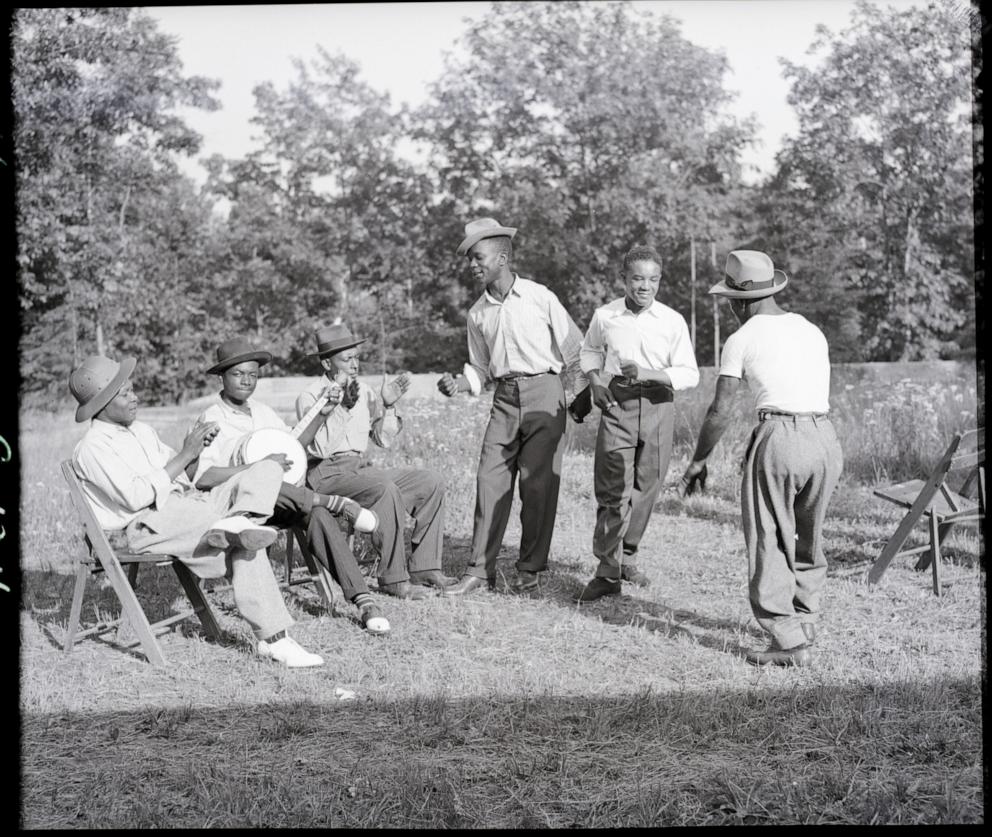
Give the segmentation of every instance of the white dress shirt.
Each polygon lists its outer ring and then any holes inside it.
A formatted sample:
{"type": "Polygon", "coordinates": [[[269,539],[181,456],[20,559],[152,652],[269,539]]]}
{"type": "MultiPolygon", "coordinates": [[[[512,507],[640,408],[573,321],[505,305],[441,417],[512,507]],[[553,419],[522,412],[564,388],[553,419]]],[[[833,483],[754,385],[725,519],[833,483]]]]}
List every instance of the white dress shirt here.
{"type": "Polygon", "coordinates": [[[292,428],[270,407],[264,403],[247,400],[246,405],[250,411],[246,414],[227,403],[218,395],[216,401],[205,409],[193,423],[213,421],[219,425],[219,431],[211,443],[201,451],[192,483],[196,484],[206,471],[212,467],[230,467],[242,438],[247,434],[262,428],[275,428],[288,431],[292,428]]]}
{"type": "Polygon", "coordinates": [[[90,503],[101,527],[108,530],[123,529],[144,511],[152,507],[161,510],[173,494],[185,494],[196,491],[183,471],[173,480],[164,467],[177,453],[162,442],[155,430],[145,423],[137,421],[126,427],[94,418],[86,433],[75,447],[72,459],[74,469],[80,480],[83,492],[90,503]]]}
{"type": "Polygon", "coordinates": [[[698,384],[699,374],[688,328],[684,318],[678,312],[656,300],[646,309],[636,314],[628,308],[625,297],[596,308],[584,339],[580,355],[582,372],[601,371],[606,377],[621,376],[621,360],[634,362],[639,366],[668,373],[673,390],[682,390],[694,387],[698,384]]]}
{"type": "Polygon", "coordinates": [[[478,395],[487,382],[511,374],[561,373],[564,368],[575,390],[585,384],[579,365],[581,333],[554,293],[545,286],[514,274],[514,282],[503,301],[496,300],[486,289],[469,311],[467,324],[469,361],[463,369],[473,395],[478,395]]]}
{"type": "MultiPolygon", "coordinates": [[[[338,453],[353,452],[361,454],[366,451],[373,426],[384,414],[381,400],[371,388],[359,380],[358,387],[358,399],[349,411],[342,404],[337,404],[317,431],[313,440],[307,447],[308,457],[324,459],[338,453]]],[[[311,409],[323,392],[332,383],[326,374],[309,385],[296,399],[297,420],[301,419],[311,409]]]]}

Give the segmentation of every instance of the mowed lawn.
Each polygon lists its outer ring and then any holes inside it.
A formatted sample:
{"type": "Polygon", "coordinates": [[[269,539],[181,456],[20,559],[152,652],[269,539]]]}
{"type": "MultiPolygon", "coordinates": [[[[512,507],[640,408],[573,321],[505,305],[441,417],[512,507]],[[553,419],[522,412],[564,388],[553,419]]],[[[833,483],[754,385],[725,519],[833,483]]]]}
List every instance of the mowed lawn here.
{"type": "MultiPolygon", "coordinates": [[[[327,615],[309,585],[295,586],[286,598],[298,622],[292,633],[328,661],[322,669],[289,671],[254,657],[250,633],[222,589],[210,596],[228,639],[209,643],[194,620],[160,639],[171,666],[161,670],[107,640],[86,639],[68,656],[62,653],[80,534],[58,467],[83,432],[70,413],[22,413],[18,452],[22,476],[21,825],[26,828],[109,827],[553,827],[817,823],[977,823],[983,821],[981,677],[984,669],[985,583],[976,528],[962,528],[946,543],[945,592],[937,598],[911,557],[893,563],[878,586],[865,585],[866,570],[902,517],[898,509],[871,496],[875,482],[916,476],[944,450],[952,432],[975,426],[975,373],[952,364],[879,370],[836,368],[831,399],[848,466],[827,520],[829,576],[814,663],[809,669],[755,669],[741,660],[741,649],[766,643],[750,613],[738,501],[738,468],[753,414],[748,397],[741,398],[741,419],[714,454],[708,493],[683,502],[667,493],[659,501],[640,551],[651,585],[579,607],[573,599],[594,572],[592,454],[597,415],[569,428],[551,562],[538,594],[522,597],[505,592],[520,541],[517,500],[499,562],[498,591],[413,603],[378,596],[393,627],[388,638],[367,636],[346,602],[327,615]],[[355,700],[338,700],[336,687],[355,692],[355,700]]],[[[457,577],[467,564],[474,502],[474,474],[490,399],[431,397],[429,380],[404,402],[404,432],[395,449],[375,452],[377,462],[437,469],[447,483],[444,570],[457,577]]],[[[677,440],[669,481],[681,475],[713,387],[711,369],[698,389],[678,399],[677,440]]],[[[184,599],[169,571],[151,571],[138,584],[149,615],[163,616],[184,599]]],[[[139,415],[177,446],[194,408],[146,408],[139,415]]],[[[98,577],[91,581],[83,608],[84,623],[116,611],[113,591],[98,577]]]]}

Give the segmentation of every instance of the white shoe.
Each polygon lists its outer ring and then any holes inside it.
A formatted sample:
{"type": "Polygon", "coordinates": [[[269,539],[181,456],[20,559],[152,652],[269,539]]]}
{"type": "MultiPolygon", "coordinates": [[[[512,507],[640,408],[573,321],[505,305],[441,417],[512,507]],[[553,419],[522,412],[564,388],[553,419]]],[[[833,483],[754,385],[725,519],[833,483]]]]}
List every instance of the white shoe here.
{"type": "Polygon", "coordinates": [[[257,650],[260,657],[272,659],[285,665],[290,668],[309,667],[320,666],[324,664],[323,658],[319,655],[307,651],[288,635],[276,641],[271,643],[259,639],[257,650]]]}
{"type": "Polygon", "coordinates": [[[363,625],[370,634],[377,635],[382,635],[387,634],[390,630],[390,624],[379,608],[376,604],[370,603],[360,609],[360,617],[363,625]]]}
{"type": "Polygon", "coordinates": [[[238,548],[253,552],[270,546],[278,537],[278,531],[271,527],[263,526],[253,522],[247,517],[243,515],[235,515],[217,521],[205,535],[205,540],[209,545],[219,549],[238,548]]]}

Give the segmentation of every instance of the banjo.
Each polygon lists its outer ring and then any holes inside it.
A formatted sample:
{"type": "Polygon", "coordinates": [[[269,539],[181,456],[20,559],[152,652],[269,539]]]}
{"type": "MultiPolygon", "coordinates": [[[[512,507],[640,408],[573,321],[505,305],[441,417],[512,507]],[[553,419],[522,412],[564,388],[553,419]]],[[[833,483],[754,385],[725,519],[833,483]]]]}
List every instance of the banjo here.
{"type": "Polygon", "coordinates": [[[303,446],[298,440],[300,435],[328,402],[329,396],[320,396],[311,408],[290,431],[274,427],[260,428],[250,432],[241,437],[236,444],[231,464],[237,466],[255,463],[273,454],[284,454],[290,462],[290,469],[284,472],[283,481],[292,485],[302,485],[307,471],[307,456],[303,446]]]}

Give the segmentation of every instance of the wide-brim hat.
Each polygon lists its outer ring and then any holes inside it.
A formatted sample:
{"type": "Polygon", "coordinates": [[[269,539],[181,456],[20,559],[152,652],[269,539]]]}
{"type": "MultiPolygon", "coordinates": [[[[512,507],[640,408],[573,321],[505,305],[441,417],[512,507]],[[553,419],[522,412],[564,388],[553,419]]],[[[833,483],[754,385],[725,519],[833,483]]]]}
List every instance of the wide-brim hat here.
{"type": "Polygon", "coordinates": [[[726,278],[712,287],[708,293],[739,299],[756,299],[774,294],[786,287],[790,279],[785,272],[775,268],[771,259],[764,252],[751,250],[736,250],[728,254],[725,270],[726,278]]]}
{"type": "Polygon", "coordinates": [[[100,354],[85,359],[81,365],[71,372],[69,379],[69,389],[79,403],[75,415],[76,423],[90,419],[110,403],[133,372],[136,365],[136,359],[132,357],[124,357],[119,363],[100,354]]]}
{"type": "Polygon", "coordinates": [[[206,370],[206,374],[221,374],[226,370],[240,363],[252,360],[257,361],[261,367],[272,359],[271,353],[257,349],[246,340],[242,338],[234,338],[221,344],[216,351],[216,363],[206,370]]]}
{"type": "Polygon", "coordinates": [[[315,337],[318,351],[307,354],[308,357],[318,357],[322,358],[339,352],[365,342],[366,338],[356,338],[344,324],[334,324],[318,328],[315,333],[315,337]]]}
{"type": "Polygon", "coordinates": [[[507,236],[512,239],[518,229],[503,226],[495,219],[488,217],[474,220],[464,225],[465,237],[457,249],[458,255],[463,255],[476,243],[485,238],[500,236],[507,236]]]}

